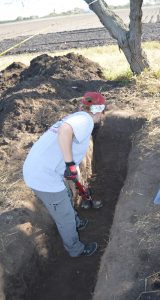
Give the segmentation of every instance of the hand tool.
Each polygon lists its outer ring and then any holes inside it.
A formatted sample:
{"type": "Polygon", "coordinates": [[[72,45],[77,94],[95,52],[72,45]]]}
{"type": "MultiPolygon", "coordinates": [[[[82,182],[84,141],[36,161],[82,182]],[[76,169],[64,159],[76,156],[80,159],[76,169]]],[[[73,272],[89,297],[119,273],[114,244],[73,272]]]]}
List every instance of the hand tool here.
{"type": "Polygon", "coordinates": [[[93,206],[92,194],[91,189],[90,187],[84,188],[84,186],[79,182],[77,178],[73,179],[73,181],[78,189],[79,190],[79,194],[82,198],[82,200],[87,201],[88,201],[90,207],[92,208],[93,206]]]}

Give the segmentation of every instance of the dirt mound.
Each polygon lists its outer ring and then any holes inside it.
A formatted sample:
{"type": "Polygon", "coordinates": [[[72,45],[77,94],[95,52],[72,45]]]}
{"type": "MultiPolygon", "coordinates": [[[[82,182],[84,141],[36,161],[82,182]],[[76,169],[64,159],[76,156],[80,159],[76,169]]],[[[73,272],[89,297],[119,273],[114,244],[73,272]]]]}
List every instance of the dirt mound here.
{"type": "Polygon", "coordinates": [[[2,145],[4,140],[4,132],[6,137],[13,140],[18,139],[19,133],[26,132],[30,134],[39,134],[45,130],[58,118],[62,117],[62,114],[74,112],[76,105],[76,99],[88,90],[98,90],[102,83],[104,84],[102,71],[99,65],[80,55],[70,53],[64,56],[52,57],[46,54],[39,56],[32,60],[30,65],[27,69],[25,65],[18,63],[14,63],[2,72],[2,86],[5,81],[5,89],[10,88],[2,95],[0,109],[1,113],[0,118],[0,126],[2,130],[2,145]]]}
{"type": "Polygon", "coordinates": [[[13,86],[19,81],[21,72],[27,67],[22,63],[20,62],[14,62],[5,69],[0,73],[0,94],[2,94],[8,88],[13,86]]]}
{"type": "Polygon", "coordinates": [[[98,64],[90,61],[90,60],[85,58],[81,55],[77,55],[73,53],[70,53],[64,56],[58,56],[52,57],[46,54],[41,55],[32,60],[29,68],[25,70],[22,74],[22,77],[24,80],[29,77],[33,77],[41,75],[46,76],[52,76],[56,78],[61,78],[80,79],[82,78],[86,80],[91,80],[103,78],[104,79],[102,71],[98,64]]]}
{"type": "Polygon", "coordinates": [[[17,69],[18,70],[21,72],[26,66],[22,63],[20,62],[13,62],[12,64],[7,67],[4,71],[1,72],[3,73],[7,73],[9,71],[10,72],[14,72],[15,74],[17,69]]]}

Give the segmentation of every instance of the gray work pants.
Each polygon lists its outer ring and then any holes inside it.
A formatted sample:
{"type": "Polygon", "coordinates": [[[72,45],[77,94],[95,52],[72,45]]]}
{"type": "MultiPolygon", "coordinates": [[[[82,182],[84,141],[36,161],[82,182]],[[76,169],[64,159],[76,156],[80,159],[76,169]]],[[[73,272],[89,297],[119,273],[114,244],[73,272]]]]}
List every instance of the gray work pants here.
{"type": "Polygon", "coordinates": [[[76,212],[73,207],[72,202],[72,200],[69,194],[67,189],[62,190],[64,191],[58,192],[43,192],[35,190],[33,190],[34,192],[43,203],[46,207],[56,224],[60,235],[63,241],[64,246],[67,251],[68,251],[70,256],[74,257],[79,256],[79,254],[83,252],[84,248],[84,243],[80,242],[77,230],[76,228],[79,224],[80,219],[79,218],[76,212]]]}

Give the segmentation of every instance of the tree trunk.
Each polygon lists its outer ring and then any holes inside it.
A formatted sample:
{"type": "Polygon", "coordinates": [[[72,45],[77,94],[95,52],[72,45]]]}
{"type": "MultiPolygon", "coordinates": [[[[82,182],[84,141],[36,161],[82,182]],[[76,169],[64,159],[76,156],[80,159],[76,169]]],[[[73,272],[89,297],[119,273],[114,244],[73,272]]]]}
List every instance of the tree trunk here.
{"type": "MultiPolygon", "coordinates": [[[[119,47],[124,53],[132,71],[135,74],[140,74],[145,68],[149,68],[149,64],[147,60],[146,54],[144,52],[141,47],[141,29],[142,25],[141,21],[142,17],[142,8],[141,10],[143,0],[130,0],[130,22],[129,29],[120,18],[120,17],[113,12],[108,6],[104,0],[96,0],[91,4],[89,6],[89,8],[94,11],[99,18],[101,22],[108,31],[113,38],[116,39],[119,47]]],[[[84,0],[88,5],[93,0],[84,0]]]]}

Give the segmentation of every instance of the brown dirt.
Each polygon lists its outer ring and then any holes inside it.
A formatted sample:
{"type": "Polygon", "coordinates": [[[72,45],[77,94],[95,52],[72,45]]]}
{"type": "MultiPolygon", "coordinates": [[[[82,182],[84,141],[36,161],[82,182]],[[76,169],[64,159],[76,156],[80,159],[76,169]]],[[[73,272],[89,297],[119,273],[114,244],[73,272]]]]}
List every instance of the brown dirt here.
{"type": "MultiPolygon", "coordinates": [[[[154,101],[154,109],[158,109],[158,93],[151,98],[152,94],[137,88],[133,81],[128,84],[121,82],[114,82],[105,80],[98,64],[94,63],[83,57],[70,53],[65,56],[52,58],[47,55],[42,55],[32,60],[30,67],[28,68],[21,64],[13,64],[2,72],[1,79],[0,124],[1,128],[0,145],[1,192],[0,207],[0,254],[1,258],[0,271],[0,293],[1,299],[14,300],[31,299],[48,300],[53,299],[88,300],[92,298],[96,283],[100,264],[100,260],[110,239],[110,230],[113,220],[115,208],[120,191],[125,184],[128,156],[132,147],[134,138],[138,131],[149,117],[151,110],[151,105],[154,101]],[[89,219],[89,227],[80,234],[82,240],[86,242],[96,240],[99,244],[99,250],[95,256],[88,258],[71,259],[63,248],[62,244],[56,229],[46,210],[25,185],[22,178],[22,164],[33,142],[57,119],[64,115],[76,110],[78,100],[84,92],[89,90],[101,90],[106,96],[108,103],[112,105],[112,110],[105,113],[102,127],[95,127],[93,134],[94,145],[88,156],[87,169],[82,168],[83,177],[89,177],[89,171],[92,167],[92,174],[90,181],[93,191],[94,198],[103,200],[105,206],[98,211],[94,210],[83,211],[78,207],[81,215],[89,219]],[[93,164],[90,163],[93,155],[93,164]]],[[[157,258],[159,249],[156,248],[149,271],[153,272],[159,268],[157,258]]],[[[142,280],[140,285],[133,287],[132,296],[124,299],[135,299],[142,290],[142,280]]],[[[157,185],[158,167],[152,177],[156,179],[150,182],[151,196],[157,185]]],[[[119,254],[112,255],[116,265],[124,259],[126,248],[119,254]]],[[[138,254],[141,258],[140,270],[146,265],[146,253],[141,248],[138,254]]],[[[97,299],[113,300],[113,295],[110,290],[111,298],[106,298],[107,291],[97,299]]],[[[135,262],[135,257],[128,250],[130,265],[135,262]]],[[[115,234],[115,239],[124,236],[116,227],[115,234]]],[[[113,279],[108,290],[117,285],[113,279]]],[[[144,146],[147,147],[148,136],[146,132],[144,146]]],[[[151,225],[156,226],[157,222],[154,218],[151,225]]],[[[132,226],[136,216],[131,216],[132,226]]],[[[156,166],[156,157],[153,155],[153,162],[156,166]]],[[[133,183],[131,181],[128,194],[132,188],[133,183]]],[[[157,119],[155,119],[154,128],[157,128],[157,119]]],[[[148,275],[148,271],[144,267],[144,274],[148,275]]],[[[136,201],[137,209],[142,206],[136,201]]],[[[142,171],[147,170],[147,162],[142,171]]],[[[125,270],[131,271],[127,265],[125,270]]],[[[141,185],[144,181],[140,176],[141,185]]],[[[115,300],[122,300],[118,296],[115,300]]],[[[110,252],[114,249],[109,246],[110,252]]],[[[158,148],[154,148],[155,154],[158,148]]],[[[115,243],[115,249],[119,249],[115,243]]],[[[133,213],[131,204],[131,213],[133,213]]]]}

